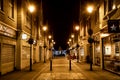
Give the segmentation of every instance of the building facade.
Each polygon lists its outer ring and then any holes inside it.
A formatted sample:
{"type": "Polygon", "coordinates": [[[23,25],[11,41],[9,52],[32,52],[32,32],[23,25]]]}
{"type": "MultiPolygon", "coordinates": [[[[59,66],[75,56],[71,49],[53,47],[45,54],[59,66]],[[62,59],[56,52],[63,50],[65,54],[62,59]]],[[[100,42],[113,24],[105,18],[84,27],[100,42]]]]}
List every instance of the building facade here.
{"type": "MultiPolygon", "coordinates": [[[[38,1],[40,0],[33,1],[29,0],[0,0],[0,74],[2,75],[15,70],[20,70],[30,66],[30,51],[32,54],[32,64],[37,63],[35,62],[40,62],[44,60],[43,57],[44,56],[43,51],[44,51],[43,44],[43,34],[42,30],[43,24],[42,0],[38,1]],[[28,10],[28,6],[31,4],[34,4],[35,8],[35,11],[32,13],[31,14],[28,10]],[[30,45],[28,42],[28,41],[31,36],[34,40],[34,43],[32,44],[32,48],[30,45]],[[31,51],[30,48],[30,46],[31,47],[31,51]]],[[[48,53],[46,48],[46,50],[46,56],[48,53]]],[[[47,39],[46,37],[46,41],[47,43],[47,39]]]]}
{"type": "MultiPolygon", "coordinates": [[[[95,6],[93,11],[90,15],[87,11],[85,11],[84,7],[81,7],[82,13],[81,11],[80,24],[81,27],[80,32],[80,37],[79,39],[82,51],[82,55],[83,53],[84,55],[83,61],[87,61],[87,56],[89,56],[89,45],[88,40],[87,42],[89,36],[88,31],[89,26],[90,26],[89,22],[91,23],[91,28],[93,31],[92,37],[94,40],[92,44],[92,60],[93,64],[100,66],[103,70],[104,69],[114,72],[118,74],[120,74],[120,32],[109,32],[108,28],[111,27],[108,25],[108,21],[111,20],[115,20],[119,22],[120,19],[120,1],[118,0],[101,0],[97,1],[91,0],[93,2],[85,2],[83,1],[81,6],[86,6],[91,4],[95,6]],[[91,20],[89,21],[89,16],[91,17],[91,20]]],[[[118,23],[118,24],[119,25],[120,23],[118,23]]]]}

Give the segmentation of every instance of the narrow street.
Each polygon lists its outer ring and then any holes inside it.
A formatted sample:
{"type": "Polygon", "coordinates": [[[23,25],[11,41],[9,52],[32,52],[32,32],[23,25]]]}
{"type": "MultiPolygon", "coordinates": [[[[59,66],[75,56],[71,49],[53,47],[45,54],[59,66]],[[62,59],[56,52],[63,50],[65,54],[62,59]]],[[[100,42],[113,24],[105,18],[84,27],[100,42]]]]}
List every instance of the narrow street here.
{"type": "Polygon", "coordinates": [[[66,58],[62,57],[63,58],[59,58],[53,59],[53,69],[54,70],[50,71],[47,65],[42,72],[35,77],[35,80],[47,80],[45,79],[50,80],[56,79],[54,80],[58,79],[61,80],[62,79],[66,80],[67,79],[71,79],[75,80],[78,79],[76,80],[86,79],[84,80],[88,79],[83,75],[81,71],[80,72],[78,67],[75,66],[77,65],[72,62],[72,69],[70,72],[69,67],[69,62],[66,58]]]}
{"type": "Polygon", "coordinates": [[[52,71],[50,71],[50,64],[48,60],[46,63],[38,63],[33,65],[33,71],[31,71],[30,73],[29,68],[24,69],[26,70],[12,72],[5,75],[1,76],[1,80],[120,80],[120,76],[117,75],[109,72],[107,71],[102,70],[97,66],[93,66],[93,71],[90,71],[89,68],[89,64],[83,63],[77,63],[76,61],[72,60],[71,72],[69,69],[69,62],[66,57],[57,57],[52,60],[53,64],[52,69],[52,71]]]}

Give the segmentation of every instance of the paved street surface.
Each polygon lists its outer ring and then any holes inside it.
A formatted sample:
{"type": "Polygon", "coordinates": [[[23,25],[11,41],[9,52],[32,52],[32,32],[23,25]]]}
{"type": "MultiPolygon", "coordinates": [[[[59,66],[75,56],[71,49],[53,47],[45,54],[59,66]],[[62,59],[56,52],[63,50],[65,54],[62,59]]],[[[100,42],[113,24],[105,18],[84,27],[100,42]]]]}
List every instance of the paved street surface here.
{"type": "Polygon", "coordinates": [[[72,63],[72,69],[70,72],[69,67],[69,61],[64,57],[57,57],[52,60],[53,64],[52,71],[50,71],[50,64],[48,60],[46,63],[39,63],[33,64],[33,71],[29,71],[29,68],[27,68],[21,71],[15,71],[2,76],[0,80],[120,80],[120,76],[117,75],[104,70],[102,70],[97,66],[93,66],[93,71],[90,71],[89,68],[89,64],[83,63],[77,63],[77,62],[73,60],[72,63]]]}

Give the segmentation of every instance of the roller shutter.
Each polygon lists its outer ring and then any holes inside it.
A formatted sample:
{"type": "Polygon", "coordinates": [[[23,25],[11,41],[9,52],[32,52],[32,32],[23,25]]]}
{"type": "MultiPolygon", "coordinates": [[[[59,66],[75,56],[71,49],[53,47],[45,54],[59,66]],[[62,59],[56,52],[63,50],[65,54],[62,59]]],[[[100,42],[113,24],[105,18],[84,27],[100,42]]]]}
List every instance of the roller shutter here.
{"type": "Polygon", "coordinates": [[[1,54],[1,73],[4,74],[8,72],[10,72],[14,70],[15,64],[15,46],[14,45],[4,44],[2,45],[1,54]]]}
{"type": "Polygon", "coordinates": [[[22,46],[22,68],[28,67],[30,63],[30,47],[26,46],[22,46]]]}

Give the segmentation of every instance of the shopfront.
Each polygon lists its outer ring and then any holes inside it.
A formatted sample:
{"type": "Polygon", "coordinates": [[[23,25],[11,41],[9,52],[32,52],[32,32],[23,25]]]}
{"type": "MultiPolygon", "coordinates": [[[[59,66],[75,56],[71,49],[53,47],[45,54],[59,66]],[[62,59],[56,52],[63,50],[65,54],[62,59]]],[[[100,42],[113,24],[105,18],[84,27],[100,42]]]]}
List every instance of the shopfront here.
{"type": "Polygon", "coordinates": [[[1,74],[4,74],[9,72],[14,71],[15,65],[15,46],[14,45],[6,44],[2,44],[1,55],[1,74]]]}
{"type": "Polygon", "coordinates": [[[102,45],[103,49],[103,53],[104,63],[103,61],[104,67],[105,69],[116,73],[119,74],[120,74],[120,34],[113,34],[107,37],[103,38],[103,47],[102,45]]]}
{"type": "Polygon", "coordinates": [[[101,66],[100,65],[100,60],[101,62],[100,53],[100,35],[98,34],[99,35],[95,35],[94,40],[94,48],[93,57],[94,57],[93,60],[95,61],[93,61],[95,65],[101,66]]]}

